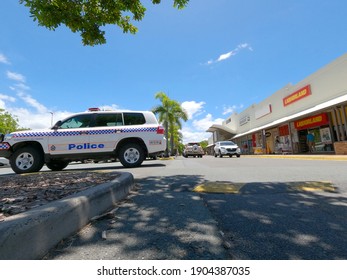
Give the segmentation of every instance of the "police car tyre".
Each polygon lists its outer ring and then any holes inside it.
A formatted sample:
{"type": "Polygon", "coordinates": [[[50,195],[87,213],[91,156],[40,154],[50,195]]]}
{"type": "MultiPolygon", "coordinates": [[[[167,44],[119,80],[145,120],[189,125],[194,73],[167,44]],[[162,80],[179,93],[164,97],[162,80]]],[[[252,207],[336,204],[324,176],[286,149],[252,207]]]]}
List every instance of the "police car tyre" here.
{"type": "Polygon", "coordinates": [[[64,169],[64,168],[68,166],[69,162],[63,161],[54,160],[54,161],[47,162],[46,165],[50,170],[55,171],[60,171],[64,169]]]}
{"type": "Polygon", "coordinates": [[[40,171],[43,166],[44,162],[43,155],[38,150],[33,147],[24,147],[20,148],[14,152],[10,158],[10,163],[11,167],[15,173],[20,174],[25,173],[36,172],[40,171]]]}
{"type": "Polygon", "coordinates": [[[144,152],[142,148],[139,144],[134,143],[130,143],[123,146],[120,150],[119,155],[119,159],[121,163],[124,167],[132,168],[133,167],[137,167],[141,165],[145,157],[144,152]]]}

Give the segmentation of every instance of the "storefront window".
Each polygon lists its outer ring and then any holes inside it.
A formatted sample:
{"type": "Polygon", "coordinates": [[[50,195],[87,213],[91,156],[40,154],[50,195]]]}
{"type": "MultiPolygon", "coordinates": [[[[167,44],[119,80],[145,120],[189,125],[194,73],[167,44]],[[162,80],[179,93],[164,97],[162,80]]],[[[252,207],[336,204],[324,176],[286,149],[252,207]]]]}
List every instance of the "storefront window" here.
{"type": "Polygon", "coordinates": [[[324,152],[333,151],[333,144],[331,132],[329,125],[329,119],[326,113],[316,115],[312,116],[294,122],[294,126],[297,131],[298,139],[298,145],[297,149],[299,153],[316,152],[324,152]],[[313,147],[311,148],[309,147],[308,134],[313,134],[313,147]]]}
{"type": "Polygon", "coordinates": [[[288,125],[285,125],[278,127],[278,133],[273,133],[274,135],[274,149],[275,153],[291,153],[292,151],[292,146],[291,139],[289,133],[289,127],[288,125]]]}

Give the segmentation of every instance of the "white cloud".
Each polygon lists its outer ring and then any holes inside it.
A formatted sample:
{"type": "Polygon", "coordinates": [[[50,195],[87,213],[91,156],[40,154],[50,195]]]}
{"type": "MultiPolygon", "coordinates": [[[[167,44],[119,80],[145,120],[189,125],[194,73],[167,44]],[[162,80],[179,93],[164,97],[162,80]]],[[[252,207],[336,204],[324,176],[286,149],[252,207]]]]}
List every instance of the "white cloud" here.
{"type": "MultiPolygon", "coordinates": [[[[58,111],[54,112],[42,104],[28,93],[30,87],[25,84],[26,79],[24,75],[10,71],[6,71],[7,78],[15,82],[14,84],[9,86],[10,89],[14,91],[18,98],[5,94],[0,94],[0,108],[3,108],[17,118],[20,127],[32,129],[45,129],[51,127],[51,124],[72,114],[68,112],[62,111],[58,111]],[[25,103],[21,103],[22,100],[25,103]]],[[[0,62],[9,64],[8,60],[5,56],[0,54],[0,62]]]]}
{"type": "Polygon", "coordinates": [[[102,110],[121,110],[121,109],[117,104],[114,104],[110,105],[102,105],[97,108],[100,108],[102,110]]]}
{"type": "Polygon", "coordinates": [[[245,106],[242,104],[238,106],[236,105],[228,106],[224,105],[223,108],[223,113],[221,114],[225,115],[228,115],[233,113],[239,109],[241,109],[245,106]]]}
{"type": "Polygon", "coordinates": [[[249,51],[253,51],[253,48],[247,43],[241,43],[243,44],[239,44],[235,49],[228,52],[224,54],[222,54],[217,58],[219,59],[213,60],[209,60],[206,64],[206,65],[210,65],[216,63],[226,60],[233,56],[237,55],[239,52],[240,51],[244,49],[248,49],[249,51]]]}
{"type": "Polygon", "coordinates": [[[0,108],[3,108],[17,118],[20,127],[32,129],[45,129],[51,127],[51,124],[72,114],[72,113],[64,111],[51,112],[47,107],[43,105],[27,93],[21,92],[17,92],[19,100],[10,96],[2,94],[0,94],[0,108]],[[20,99],[24,101],[24,106],[17,104],[20,99]]]}
{"type": "Polygon", "coordinates": [[[218,59],[217,58],[217,62],[219,62],[227,59],[236,54],[234,51],[231,51],[225,54],[220,55],[218,59]]]}
{"type": "Polygon", "coordinates": [[[1,53],[0,54],[0,63],[9,64],[10,64],[10,63],[6,56],[1,53]]]}
{"type": "Polygon", "coordinates": [[[182,130],[181,130],[183,137],[183,143],[194,142],[199,142],[207,139],[211,137],[211,133],[205,131],[214,124],[221,124],[225,120],[221,118],[214,118],[211,113],[205,113],[205,108],[206,102],[202,101],[199,102],[195,101],[184,101],[181,105],[187,112],[189,116],[189,120],[182,125],[182,130]]]}
{"type": "Polygon", "coordinates": [[[0,94],[0,100],[4,100],[12,102],[15,102],[16,101],[16,97],[15,99],[14,97],[2,94],[0,94]]]}
{"type": "Polygon", "coordinates": [[[211,133],[208,133],[204,131],[195,131],[193,130],[189,127],[183,127],[183,129],[181,130],[183,137],[183,143],[186,144],[190,142],[200,142],[204,140],[207,140],[211,135],[211,133]]]}
{"type": "Polygon", "coordinates": [[[17,83],[19,84],[15,84],[15,85],[10,87],[11,89],[15,91],[17,90],[26,91],[30,90],[30,87],[23,83],[17,83]]]}
{"type": "Polygon", "coordinates": [[[195,120],[193,121],[193,125],[197,130],[201,130],[206,131],[211,125],[216,124],[221,124],[223,120],[224,119],[213,119],[212,115],[211,114],[207,114],[203,119],[195,120]]]}
{"type": "Polygon", "coordinates": [[[15,102],[16,100],[15,98],[7,95],[3,94],[0,93],[0,109],[6,109],[6,102],[15,102]]]}
{"type": "Polygon", "coordinates": [[[205,104],[205,102],[187,101],[186,101],[181,104],[181,105],[183,109],[185,109],[188,115],[188,119],[192,119],[195,115],[198,115],[202,113],[203,111],[203,107],[205,104]]]}
{"type": "Polygon", "coordinates": [[[7,71],[7,77],[12,80],[14,80],[18,82],[25,83],[25,77],[21,74],[9,71],[7,71]]]}
{"type": "Polygon", "coordinates": [[[50,111],[45,107],[45,106],[41,104],[35,99],[30,95],[23,92],[18,92],[18,96],[28,105],[34,108],[40,113],[46,113],[50,111]]]}
{"type": "Polygon", "coordinates": [[[45,112],[34,112],[27,108],[19,107],[10,107],[6,109],[6,110],[18,118],[20,127],[34,129],[46,129],[50,127],[57,121],[65,118],[72,114],[71,112],[62,111],[52,112],[47,111],[45,112]]]}
{"type": "Polygon", "coordinates": [[[222,123],[224,119],[218,118],[214,119],[212,115],[213,114],[208,114],[203,117],[203,118],[199,119],[195,119],[193,120],[189,123],[185,123],[181,131],[183,135],[183,143],[194,142],[199,142],[205,140],[207,140],[210,136],[211,138],[211,133],[205,131],[214,124],[220,124],[222,123]]]}

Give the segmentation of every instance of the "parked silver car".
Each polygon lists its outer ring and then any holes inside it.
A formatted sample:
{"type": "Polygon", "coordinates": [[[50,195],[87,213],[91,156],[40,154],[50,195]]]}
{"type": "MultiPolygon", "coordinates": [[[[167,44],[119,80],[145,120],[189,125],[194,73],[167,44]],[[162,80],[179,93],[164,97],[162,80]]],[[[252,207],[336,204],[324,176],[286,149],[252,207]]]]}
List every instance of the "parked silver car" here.
{"type": "Polygon", "coordinates": [[[231,141],[220,141],[215,143],[214,152],[214,156],[217,157],[217,156],[222,157],[225,155],[231,157],[234,155],[238,156],[239,158],[241,154],[241,150],[238,146],[238,145],[231,141]]]}
{"type": "Polygon", "coordinates": [[[184,151],[183,152],[183,156],[187,158],[187,157],[191,156],[195,157],[199,157],[202,158],[205,153],[204,152],[204,151],[200,145],[200,143],[195,142],[193,143],[188,143],[185,147],[184,151]]]}

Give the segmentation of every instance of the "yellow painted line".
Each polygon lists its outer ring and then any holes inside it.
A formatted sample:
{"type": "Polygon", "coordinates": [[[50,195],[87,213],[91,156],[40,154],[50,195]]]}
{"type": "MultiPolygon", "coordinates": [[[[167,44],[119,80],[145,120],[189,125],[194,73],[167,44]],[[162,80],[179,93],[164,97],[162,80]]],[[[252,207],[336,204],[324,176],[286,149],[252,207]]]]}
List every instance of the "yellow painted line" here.
{"type": "Polygon", "coordinates": [[[215,193],[228,193],[237,194],[244,185],[244,184],[239,183],[223,182],[207,182],[207,183],[196,186],[193,190],[195,192],[215,193]]]}
{"type": "Polygon", "coordinates": [[[176,158],[172,157],[161,157],[163,158],[159,158],[159,160],[173,160],[176,158]]]}
{"type": "Polygon", "coordinates": [[[319,182],[316,181],[312,182],[306,182],[295,184],[292,187],[294,190],[310,192],[321,192],[319,191],[328,192],[335,192],[338,190],[333,185],[331,182],[319,182]]]}

